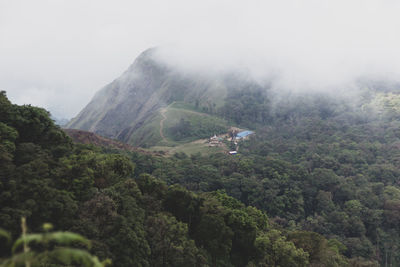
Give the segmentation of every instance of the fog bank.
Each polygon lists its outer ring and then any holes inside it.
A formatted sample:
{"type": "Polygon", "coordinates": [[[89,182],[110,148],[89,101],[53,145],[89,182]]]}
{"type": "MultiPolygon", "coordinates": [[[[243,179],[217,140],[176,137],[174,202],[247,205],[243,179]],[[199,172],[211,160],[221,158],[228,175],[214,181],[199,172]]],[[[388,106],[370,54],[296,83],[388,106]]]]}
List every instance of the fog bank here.
{"type": "Polygon", "coordinates": [[[11,99],[20,104],[29,103],[46,107],[59,117],[71,117],[77,114],[90,99],[97,90],[119,76],[143,50],[153,46],[161,47],[159,58],[183,71],[200,72],[205,73],[230,70],[244,70],[260,81],[274,79],[276,87],[294,91],[315,90],[331,91],[354,85],[354,80],[365,79],[398,81],[400,76],[400,37],[398,33],[400,26],[400,2],[392,0],[357,0],[349,1],[293,0],[271,1],[252,0],[243,2],[220,0],[191,1],[175,0],[166,2],[158,1],[88,1],[35,0],[0,1],[0,90],[7,90],[11,99]]]}

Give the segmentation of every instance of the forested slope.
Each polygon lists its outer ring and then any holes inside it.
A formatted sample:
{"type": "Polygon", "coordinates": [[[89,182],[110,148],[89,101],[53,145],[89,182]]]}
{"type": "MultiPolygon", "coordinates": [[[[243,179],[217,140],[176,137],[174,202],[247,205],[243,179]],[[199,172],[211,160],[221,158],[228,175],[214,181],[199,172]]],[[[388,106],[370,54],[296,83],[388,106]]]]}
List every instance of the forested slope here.
{"type": "Polygon", "coordinates": [[[272,105],[267,97],[262,97],[263,92],[244,94],[239,92],[227,101],[226,105],[237,108],[221,109],[221,116],[234,120],[241,125],[256,129],[256,133],[250,140],[240,143],[240,155],[233,157],[226,155],[215,155],[211,157],[176,155],[176,159],[166,160],[148,172],[172,184],[179,183],[192,190],[207,191],[223,189],[231,196],[266,212],[272,220],[286,228],[313,231],[321,234],[328,238],[335,238],[344,244],[346,248],[344,253],[347,257],[358,259],[363,258],[372,261],[365,266],[374,266],[374,261],[395,266],[400,264],[400,167],[400,118],[399,105],[400,96],[397,90],[386,90],[384,86],[377,88],[372,87],[359,92],[355,98],[332,97],[325,93],[307,94],[300,94],[294,97],[289,96],[272,105]]]}
{"type": "MultiPolygon", "coordinates": [[[[353,261],[341,255],[345,248],[337,239],[328,239],[314,232],[302,230],[293,224],[288,226],[276,224],[261,210],[244,204],[220,190],[226,182],[229,193],[233,195],[226,177],[242,175],[241,181],[246,184],[252,172],[240,159],[232,159],[219,154],[215,159],[197,157],[187,158],[183,155],[168,159],[138,152],[117,153],[90,146],[72,144],[71,139],[49,119],[49,115],[44,109],[28,106],[19,106],[11,104],[4,93],[0,93],[0,227],[11,232],[14,238],[20,235],[19,223],[21,216],[26,216],[30,231],[40,232],[43,222],[52,222],[57,230],[67,230],[83,234],[92,241],[92,253],[101,259],[110,258],[115,266],[318,266],[344,266],[353,261]],[[194,193],[175,183],[195,189],[200,193],[194,193]],[[227,176],[232,169],[239,173],[227,176]],[[234,168],[227,170],[223,162],[234,168]],[[217,179],[218,172],[220,166],[222,175],[217,179]]],[[[0,242],[0,258],[10,256],[10,248],[6,242],[0,242]]],[[[280,206],[283,214],[286,207],[280,206]]],[[[247,200],[240,195],[239,199],[247,200]]]]}

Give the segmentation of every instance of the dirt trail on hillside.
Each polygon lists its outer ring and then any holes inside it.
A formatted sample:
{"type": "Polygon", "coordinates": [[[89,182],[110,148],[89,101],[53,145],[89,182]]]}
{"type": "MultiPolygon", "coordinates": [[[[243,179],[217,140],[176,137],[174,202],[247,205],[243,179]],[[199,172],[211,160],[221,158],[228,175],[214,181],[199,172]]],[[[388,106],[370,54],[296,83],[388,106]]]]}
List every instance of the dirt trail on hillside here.
{"type": "Polygon", "coordinates": [[[162,119],[160,122],[160,127],[159,132],[161,137],[164,142],[168,142],[163,133],[163,129],[164,121],[168,118],[165,116],[166,110],[166,108],[162,108],[164,109],[161,109],[160,113],[163,118],[162,119]]]}

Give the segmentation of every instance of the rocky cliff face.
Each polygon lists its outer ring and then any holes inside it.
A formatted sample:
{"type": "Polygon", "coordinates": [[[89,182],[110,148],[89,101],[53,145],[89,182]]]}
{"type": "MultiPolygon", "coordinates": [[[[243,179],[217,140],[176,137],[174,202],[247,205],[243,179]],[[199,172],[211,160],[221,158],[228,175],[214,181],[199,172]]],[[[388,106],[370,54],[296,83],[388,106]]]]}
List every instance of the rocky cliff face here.
{"type": "Polygon", "coordinates": [[[84,130],[94,132],[103,136],[117,139],[129,143],[134,132],[153,116],[159,113],[160,109],[175,101],[184,102],[208,111],[215,109],[222,105],[229,89],[238,86],[238,82],[232,82],[232,74],[209,76],[190,73],[183,73],[156,59],[156,49],[152,48],[142,53],[128,69],[118,78],[100,90],[80,113],[70,121],[66,128],[84,130]]]}
{"type": "Polygon", "coordinates": [[[123,140],[129,133],[130,129],[146,119],[150,115],[163,105],[158,96],[158,89],[161,88],[165,78],[169,73],[168,69],[157,63],[152,58],[153,50],[148,50],[139,56],[131,66],[118,78],[103,88],[95,95],[91,101],[66,127],[71,128],[92,131],[104,136],[116,138],[123,140]]]}

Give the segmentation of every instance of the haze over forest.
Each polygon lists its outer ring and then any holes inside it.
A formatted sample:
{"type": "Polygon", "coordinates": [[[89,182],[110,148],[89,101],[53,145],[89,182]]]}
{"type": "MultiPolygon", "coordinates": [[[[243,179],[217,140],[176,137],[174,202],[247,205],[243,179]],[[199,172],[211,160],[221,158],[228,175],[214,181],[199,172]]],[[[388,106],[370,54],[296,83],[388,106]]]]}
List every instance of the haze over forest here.
{"type": "Polygon", "coordinates": [[[354,82],[360,79],[397,81],[400,76],[400,39],[398,32],[400,21],[398,14],[400,3],[392,0],[318,1],[311,0],[303,1],[286,0],[282,1],[249,1],[244,2],[220,1],[145,1],[41,1],[0,1],[0,88],[7,91],[11,100],[19,104],[31,104],[48,108],[57,118],[73,118],[89,101],[97,90],[109,83],[123,72],[142,51],[155,46],[164,48],[161,58],[180,69],[199,73],[243,69],[260,81],[273,79],[277,88],[288,88],[292,90],[332,90],[354,86],[354,82]]]}

